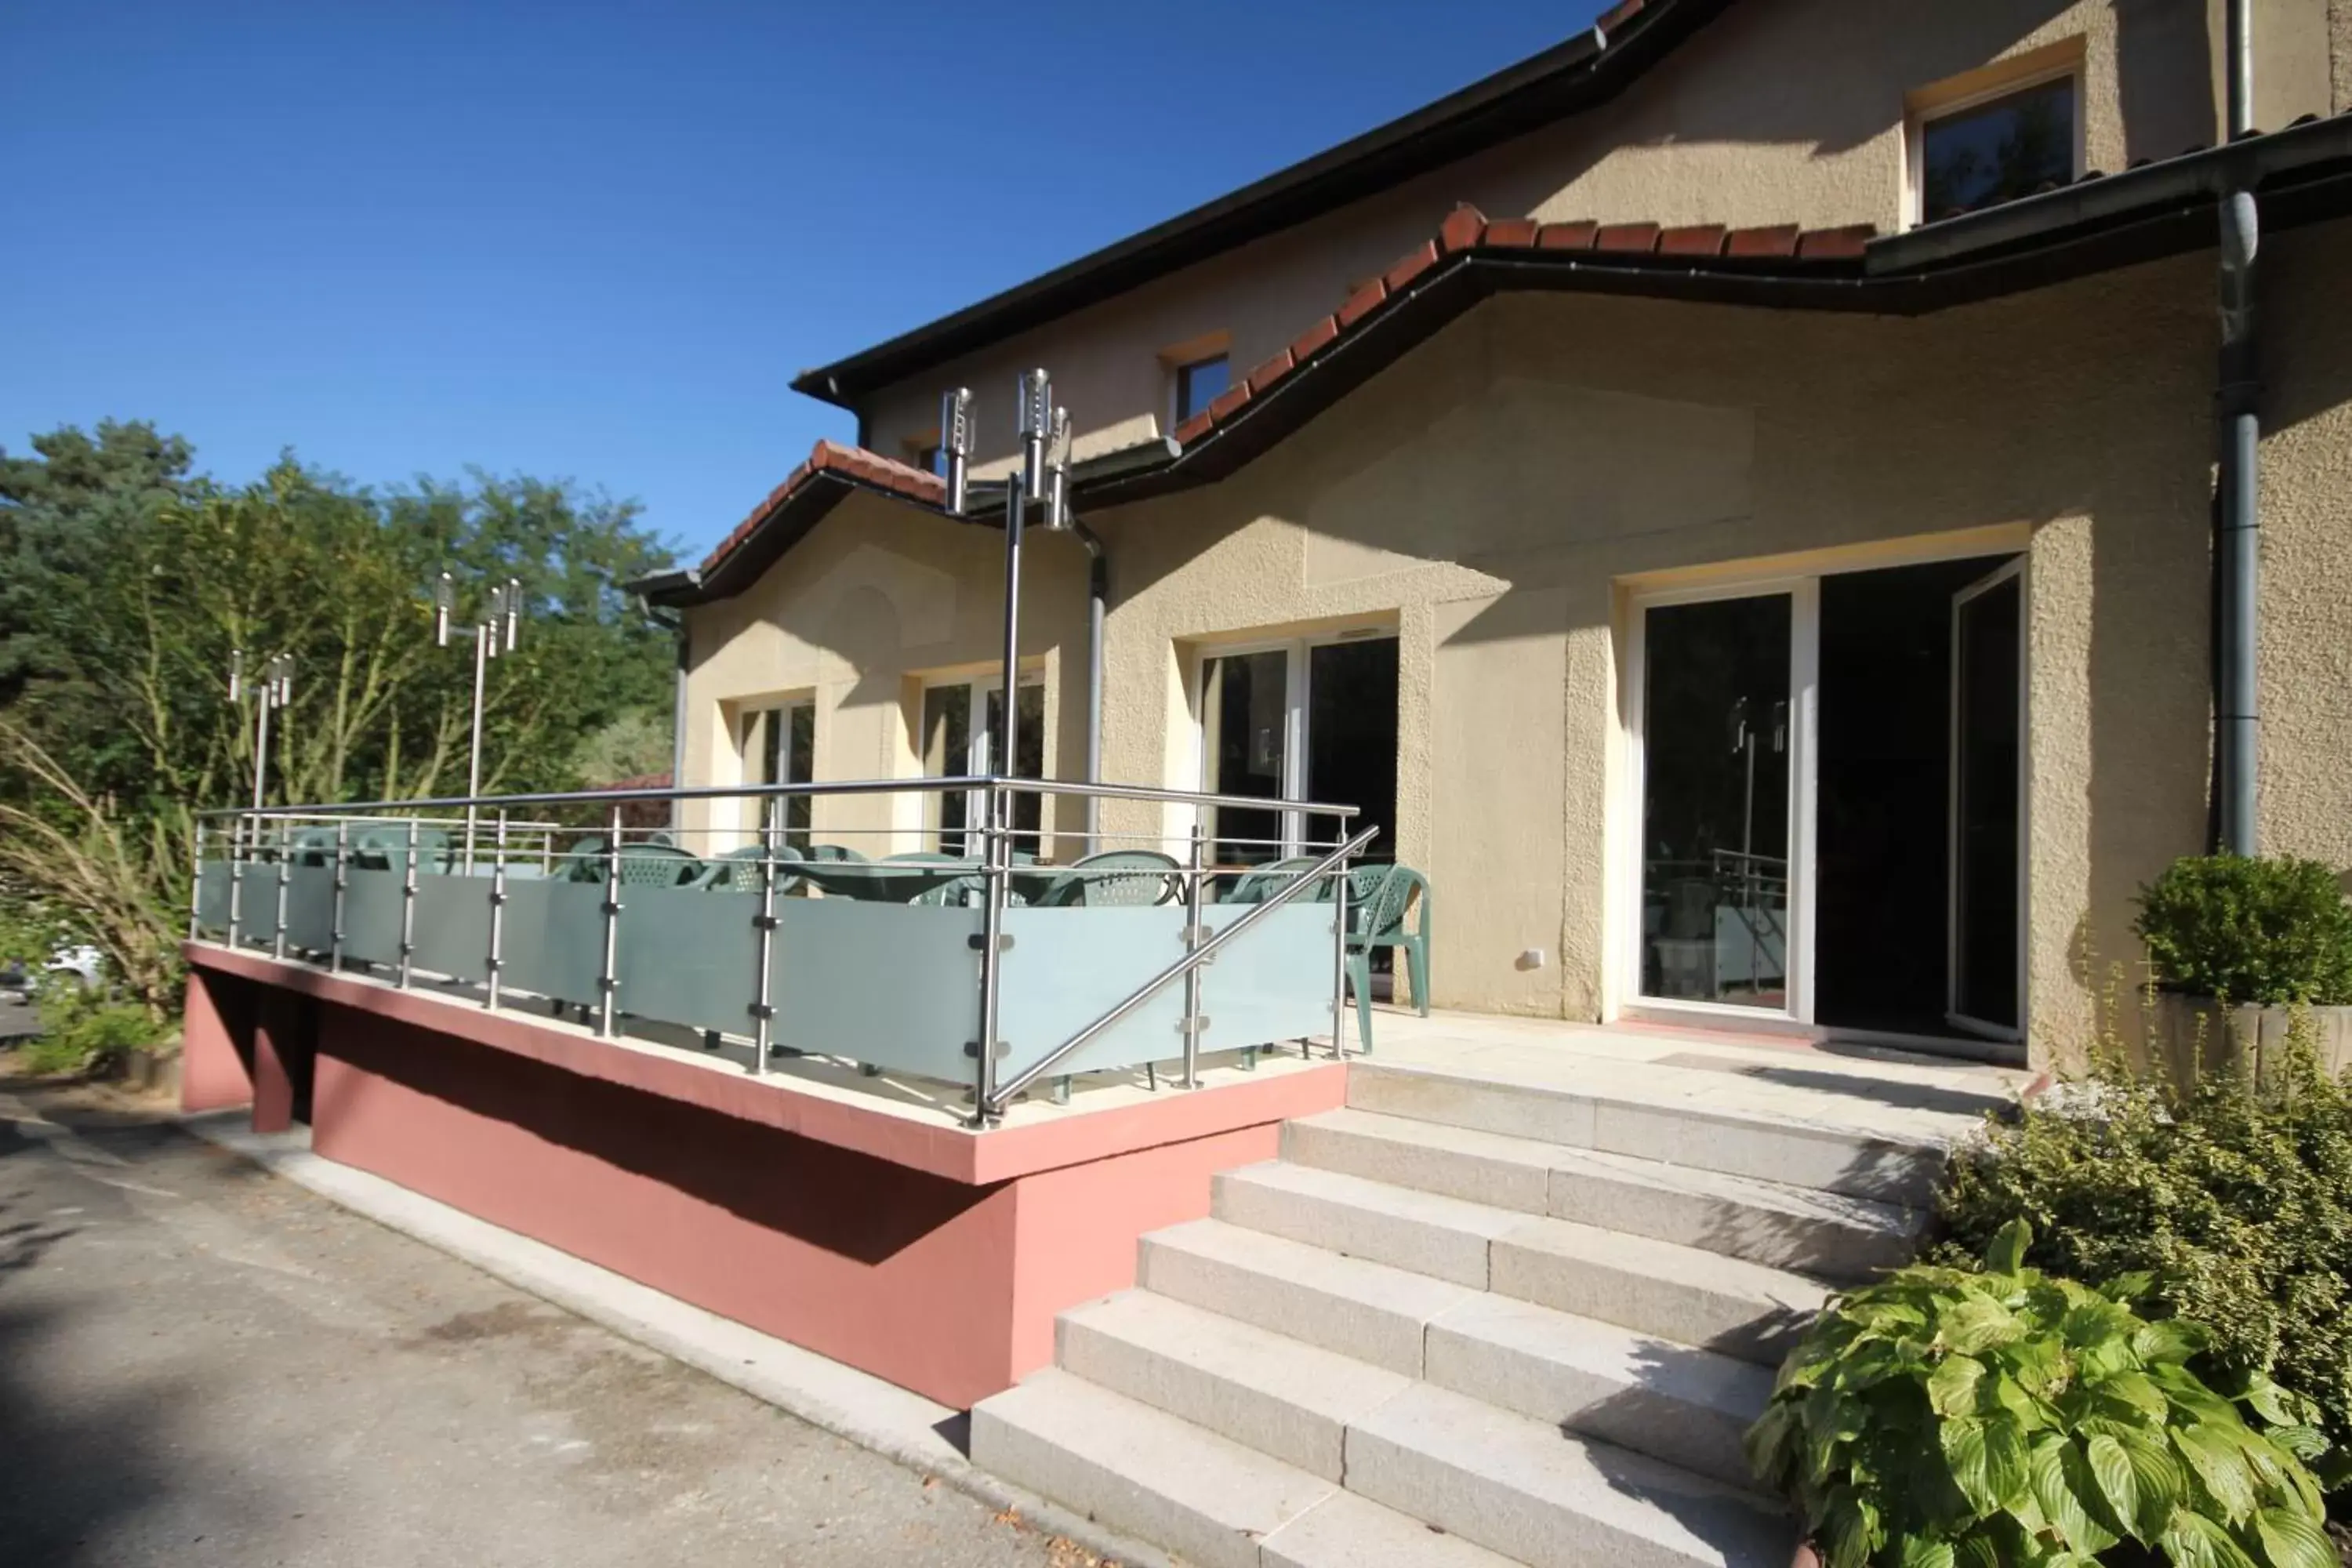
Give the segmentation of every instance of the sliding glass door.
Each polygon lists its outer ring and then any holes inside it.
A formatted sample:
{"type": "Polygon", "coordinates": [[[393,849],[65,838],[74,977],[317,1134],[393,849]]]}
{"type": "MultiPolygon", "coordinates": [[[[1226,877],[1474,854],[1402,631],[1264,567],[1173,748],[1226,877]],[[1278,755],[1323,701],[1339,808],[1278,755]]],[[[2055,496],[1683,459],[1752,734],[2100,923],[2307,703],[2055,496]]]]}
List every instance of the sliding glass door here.
{"type": "Polygon", "coordinates": [[[1803,879],[1810,873],[1802,802],[1814,593],[1810,583],[1789,590],[1648,604],[1641,607],[1638,998],[1801,1016],[1803,879]]]}

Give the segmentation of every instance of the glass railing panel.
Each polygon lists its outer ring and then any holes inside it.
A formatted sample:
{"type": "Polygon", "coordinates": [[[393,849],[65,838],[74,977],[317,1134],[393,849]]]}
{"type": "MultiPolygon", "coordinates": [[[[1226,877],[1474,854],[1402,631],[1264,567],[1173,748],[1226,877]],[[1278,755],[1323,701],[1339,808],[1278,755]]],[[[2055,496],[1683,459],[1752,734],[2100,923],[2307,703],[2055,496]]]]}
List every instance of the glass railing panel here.
{"type": "Polygon", "coordinates": [[[347,964],[354,962],[394,969],[399,963],[404,879],[396,871],[353,867],[347,868],[343,918],[345,938],[342,953],[347,964]]]}
{"type": "Polygon", "coordinates": [[[752,1028],[751,1006],[757,996],[760,896],[751,893],[641,886],[623,888],[618,925],[616,1006],[624,1016],[746,1036],[752,1028]]]}
{"type": "Polygon", "coordinates": [[[417,878],[414,930],[415,968],[427,973],[478,982],[484,978],[488,950],[490,880],[487,878],[424,873],[417,878]]]}
{"type": "Polygon", "coordinates": [[[970,1082],[973,1065],[963,1046],[977,1037],[980,910],[827,900],[780,899],[771,966],[775,1043],[806,1052],[845,1057],[885,1068],[953,1082],[970,1082]]]}
{"type": "Polygon", "coordinates": [[[325,954],[331,950],[333,938],[334,871],[331,866],[297,865],[289,868],[287,894],[287,940],[289,950],[325,954]]]}
{"type": "MultiPolygon", "coordinates": [[[[1296,900],[1271,910],[1221,948],[1202,972],[1201,1008],[1210,1022],[1202,1036],[1202,1051],[1230,1050],[1314,1037],[1328,1037],[1332,1026],[1332,978],[1334,967],[1334,907],[1296,900]]],[[[1213,932],[1246,910],[1211,905],[1204,911],[1205,922],[1213,932]]]]}
{"type": "Polygon", "coordinates": [[[501,930],[501,988],[583,1005],[598,1003],[605,889],[603,884],[509,877],[501,930]]]}
{"type": "MultiPolygon", "coordinates": [[[[1008,909],[1003,926],[1013,943],[1001,957],[1000,1036],[1009,1048],[999,1068],[999,1079],[1010,1079],[1058,1047],[1184,954],[1186,910],[1179,906],[1008,909]]],[[[1182,1016],[1183,983],[1179,978],[1053,1068],[1055,1074],[1086,1072],[1173,1059],[1183,1055],[1182,1016]]]]}

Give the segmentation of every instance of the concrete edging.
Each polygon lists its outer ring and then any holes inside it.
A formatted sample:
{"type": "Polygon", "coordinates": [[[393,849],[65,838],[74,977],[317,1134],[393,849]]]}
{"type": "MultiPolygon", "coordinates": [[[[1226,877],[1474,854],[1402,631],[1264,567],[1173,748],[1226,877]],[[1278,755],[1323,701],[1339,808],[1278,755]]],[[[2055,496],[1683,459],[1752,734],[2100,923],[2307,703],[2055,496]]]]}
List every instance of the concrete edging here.
{"type": "Polygon", "coordinates": [[[325,1159],[310,1152],[307,1131],[261,1135],[247,1130],[247,1112],[233,1110],[183,1115],[176,1120],[184,1130],[373,1222],[448,1254],[501,1280],[927,1477],[932,1477],[995,1509],[1012,1510],[1041,1534],[1064,1538],[1129,1568],[1179,1568],[1165,1553],[1071,1512],[974,1466],[939,1428],[964,1414],[812,1352],[729,1320],[361,1170],[325,1159]]]}

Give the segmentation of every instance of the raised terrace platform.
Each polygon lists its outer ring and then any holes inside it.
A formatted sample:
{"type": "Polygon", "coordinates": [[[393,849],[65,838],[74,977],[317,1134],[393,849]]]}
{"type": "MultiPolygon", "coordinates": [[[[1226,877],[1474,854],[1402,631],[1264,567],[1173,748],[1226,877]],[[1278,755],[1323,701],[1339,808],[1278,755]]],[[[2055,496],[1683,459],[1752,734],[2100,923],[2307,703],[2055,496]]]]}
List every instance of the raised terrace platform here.
{"type": "Polygon", "coordinates": [[[1133,1284],[1139,1236],[1208,1214],[1213,1175],[1274,1156],[1284,1121],[1339,1107],[1347,1068],[1291,1051],[1205,1060],[1201,1089],[1183,1093],[1139,1070],[1081,1075],[1063,1105],[1036,1094],[1006,1106],[1002,1124],[977,1131],[961,1125],[970,1107],[955,1088],[815,1056],[780,1059],[763,1078],[745,1074],[740,1041],[711,1052],[480,1005],[478,999],[192,941],[183,1103],[192,1111],[249,1104],[257,1131],[309,1122],[316,1154],[378,1175],[699,1306],[961,1408],[1050,1363],[1057,1312],[1133,1284]]]}

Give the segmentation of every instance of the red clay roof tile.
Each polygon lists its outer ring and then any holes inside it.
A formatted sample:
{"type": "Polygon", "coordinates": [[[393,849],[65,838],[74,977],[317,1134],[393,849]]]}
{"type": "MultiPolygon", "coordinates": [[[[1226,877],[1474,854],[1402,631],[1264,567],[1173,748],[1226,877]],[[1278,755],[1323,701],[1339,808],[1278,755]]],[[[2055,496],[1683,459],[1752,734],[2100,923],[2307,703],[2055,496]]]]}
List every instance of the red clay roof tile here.
{"type": "Polygon", "coordinates": [[[1401,258],[1383,273],[1381,279],[1391,295],[1404,289],[1422,274],[1436,264],[1438,253],[1435,242],[1428,240],[1401,258]]]}
{"type": "Polygon", "coordinates": [[[1349,330],[1384,301],[1388,290],[1381,279],[1373,279],[1354,290],[1341,305],[1336,315],[1336,322],[1341,331],[1349,330]]]}
{"type": "Polygon", "coordinates": [[[1261,395],[1268,386],[1290,372],[1295,362],[1291,350],[1286,348],[1253,370],[1246,378],[1245,384],[1253,396],[1261,395]]]}
{"type": "Polygon", "coordinates": [[[1305,362],[1338,337],[1340,329],[1337,317],[1327,315],[1293,341],[1288,349],[1295,363],[1305,362]]]}
{"type": "Polygon", "coordinates": [[[1212,401],[1206,412],[1213,422],[1223,424],[1249,402],[1252,395],[1248,383],[1233,387],[1212,401]]]}
{"type": "Polygon", "coordinates": [[[1726,255],[1738,258],[1787,258],[1795,256],[1800,231],[1799,225],[1790,225],[1738,228],[1731,231],[1727,239],[1726,255]]]}
{"type": "Polygon", "coordinates": [[[1449,254],[1473,248],[1480,243],[1486,226],[1486,216],[1475,206],[1465,204],[1458,206],[1448,216],[1440,227],[1438,243],[1442,252],[1449,254]]]}
{"type": "Polygon", "coordinates": [[[1727,233],[1725,225],[1699,225],[1666,228],[1659,236],[1657,251],[1663,255],[1692,257],[1711,257],[1722,254],[1727,233]]]}
{"type": "Polygon", "coordinates": [[[1591,249],[1601,226],[1593,222],[1545,223],[1538,233],[1540,248],[1582,250],[1591,249]]]}
{"type": "Polygon", "coordinates": [[[1601,226],[1594,240],[1594,249],[1601,251],[1628,253],[1649,253],[1655,249],[1661,232],[1660,225],[1653,223],[1622,223],[1601,226]]]}
{"type": "Polygon", "coordinates": [[[1875,226],[1866,224],[1804,231],[1798,239],[1797,258],[1808,260],[1860,258],[1864,254],[1865,243],[1876,236],[1875,226]]]}
{"type": "Polygon", "coordinates": [[[1491,221],[1487,224],[1483,243],[1490,248],[1527,248],[1537,246],[1540,226],[1532,219],[1507,219],[1491,221]]]}

